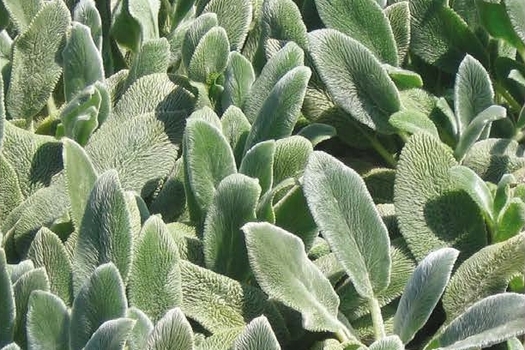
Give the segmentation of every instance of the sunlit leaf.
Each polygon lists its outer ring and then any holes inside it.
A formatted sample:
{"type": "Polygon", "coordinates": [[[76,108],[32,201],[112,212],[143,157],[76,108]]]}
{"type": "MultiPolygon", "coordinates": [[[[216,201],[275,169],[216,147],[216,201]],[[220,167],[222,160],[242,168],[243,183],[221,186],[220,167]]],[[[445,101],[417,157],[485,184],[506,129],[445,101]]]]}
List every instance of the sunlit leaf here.
{"type": "Polygon", "coordinates": [[[69,350],[69,328],[70,316],[67,307],[60,298],[51,293],[37,290],[32,293],[29,299],[27,322],[28,349],[35,350],[69,350]]]}

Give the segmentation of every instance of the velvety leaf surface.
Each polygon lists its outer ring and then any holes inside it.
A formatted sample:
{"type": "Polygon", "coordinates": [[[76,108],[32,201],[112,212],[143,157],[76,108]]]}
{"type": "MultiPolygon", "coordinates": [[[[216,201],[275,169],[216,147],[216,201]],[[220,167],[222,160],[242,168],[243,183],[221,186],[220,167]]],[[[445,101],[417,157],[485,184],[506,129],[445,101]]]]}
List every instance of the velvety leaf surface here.
{"type": "Polygon", "coordinates": [[[315,3],[320,16],[324,23],[328,28],[335,29],[359,42],[370,50],[380,61],[396,66],[399,64],[396,44],[391,26],[386,16],[376,1],[372,0],[316,0],[315,3]]]}
{"type": "Polygon", "coordinates": [[[396,336],[388,336],[373,343],[369,348],[371,350],[404,350],[405,348],[400,338],[396,336]]]}
{"type": "Polygon", "coordinates": [[[339,305],[339,300],[329,281],[307,257],[302,241],[294,235],[268,223],[249,223],[243,227],[246,237],[247,249],[251,267],[260,286],[269,296],[300,312],[303,318],[303,327],[308,330],[315,331],[338,331],[342,326],[337,318],[337,309],[339,305]]]}
{"type": "Polygon", "coordinates": [[[484,223],[478,207],[466,193],[458,188],[452,181],[449,174],[449,169],[457,164],[453,157],[449,148],[429,134],[421,133],[413,136],[409,139],[401,153],[396,176],[394,191],[394,202],[400,230],[414,256],[419,262],[430,252],[439,248],[451,246],[461,251],[460,260],[464,259],[486,245],[486,237],[484,223]],[[462,216],[455,215],[456,210],[461,210],[462,216]]]}
{"type": "Polygon", "coordinates": [[[104,82],[104,71],[102,57],[92,38],[90,28],[80,23],[74,21],[66,44],[62,52],[62,58],[64,62],[64,69],[63,73],[64,85],[64,93],[67,101],[71,101],[75,96],[86,87],[93,84],[97,81],[104,82]]]}
{"type": "Polygon", "coordinates": [[[135,321],[127,318],[117,318],[119,319],[110,320],[103,323],[92,336],[84,348],[84,350],[95,350],[99,349],[116,350],[123,350],[127,339],[134,325],[135,321]]]}
{"type": "Polygon", "coordinates": [[[14,323],[16,314],[14,294],[10,276],[8,272],[6,258],[4,249],[0,248],[0,309],[3,310],[0,314],[0,323],[3,325],[0,329],[0,346],[4,346],[10,343],[13,339],[14,323]]]}
{"type": "Polygon", "coordinates": [[[471,56],[467,55],[460,64],[456,78],[454,91],[455,113],[460,135],[464,133],[466,129],[477,115],[493,104],[494,93],[489,75],[481,63],[471,56]]]}
{"type": "Polygon", "coordinates": [[[70,316],[67,307],[61,299],[52,293],[37,290],[32,293],[29,299],[27,321],[27,327],[28,349],[35,350],[69,350],[69,330],[70,316]]]}
{"type": "Polygon", "coordinates": [[[224,75],[225,78],[224,89],[221,100],[223,109],[225,109],[232,105],[239,107],[242,107],[246,99],[250,92],[252,84],[255,80],[255,74],[251,62],[239,53],[235,52],[231,52],[229,55],[228,62],[224,75]]]}
{"type": "Polygon", "coordinates": [[[267,54],[269,45],[268,40],[272,40],[282,42],[287,42],[292,41],[304,49],[307,47],[307,29],[303,22],[299,9],[294,1],[290,0],[267,0],[262,3],[261,26],[261,36],[265,43],[267,54]]]}
{"type": "Polygon", "coordinates": [[[252,86],[249,94],[244,103],[243,110],[250,123],[254,122],[263,105],[269,96],[272,90],[281,78],[288,72],[295,68],[303,65],[304,61],[304,54],[300,47],[293,43],[289,43],[283,48],[268,61],[255,81],[252,86]]]}
{"type": "Polygon", "coordinates": [[[289,337],[282,318],[273,305],[268,302],[268,298],[260,289],[242,284],[234,280],[185,261],[180,262],[183,293],[182,310],[186,316],[200,323],[203,327],[211,332],[216,333],[238,327],[244,327],[250,320],[263,314],[269,319],[275,332],[279,339],[285,339],[289,337]]]}
{"type": "Polygon", "coordinates": [[[145,222],[135,247],[128,286],[129,303],[144,312],[156,323],[169,309],[180,305],[182,297],[179,258],[177,247],[163,221],[157,216],[152,216],[145,222]]]}
{"type": "MultiPolygon", "coordinates": [[[[245,152],[258,143],[262,141],[273,139],[277,140],[291,135],[294,126],[297,121],[306,92],[306,87],[311,76],[311,72],[309,68],[303,66],[294,68],[284,75],[271,90],[267,98],[263,103],[253,123],[251,130],[246,139],[245,152]]],[[[255,88],[251,91],[256,91],[255,88]]]]}
{"type": "Polygon", "coordinates": [[[90,33],[92,37],[94,43],[98,50],[102,52],[102,22],[100,14],[96,8],[96,4],[94,0],[81,0],[74,6],[73,16],[73,20],[77,22],[81,23],[90,28],[90,33]]]}
{"type": "Polygon", "coordinates": [[[256,180],[241,174],[232,174],[224,179],[219,185],[206,217],[203,238],[203,245],[206,267],[216,272],[240,281],[246,280],[250,273],[249,265],[244,236],[241,228],[245,223],[256,220],[255,210],[261,193],[261,189],[256,180]]]}
{"type": "Polygon", "coordinates": [[[407,284],[399,302],[398,308],[394,317],[394,331],[399,337],[404,344],[407,344],[424,325],[428,321],[444,290],[449,280],[454,263],[459,253],[460,252],[452,248],[443,248],[429,254],[419,263],[407,284]]]}
{"type": "Polygon", "coordinates": [[[70,213],[74,226],[79,229],[89,198],[92,189],[97,179],[98,175],[89,157],[84,149],[74,141],[67,138],[63,140],[63,159],[66,184],[70,205],[70,213]]]}
{"type": "Polygon", "coordinates": [[[188,67],[188,77],[193,80],[211,85],[220,74],[226,69],[229,52],[229,43],[226,31],[221,27],[214,27],[207,32],[201,39],[194,52],[188,67]]]}
{"type": "Polygon", "coordinates": [[[80,350],[85,346],[91,337],[104,322],[122,317],[125,317],[127,305],[125,293],[124,285],[117,269],[111,262],[98,267],[84,284],[75,297],[71,313],[71,319],[69,335],[70,349],[75,350],[80,350]]]}
{"type": "Polygon", "coordinates": [[[183,141],[185,176],[185,184],[187,197],[194,201],[194,207],[192,209],[190,199],[188,202],[192,218],[197,222],[204,219],[207,211],[213,200],[214,193],[220,182],[227,176],[236,172],[236,168],[234,156],[228,142],[222,134],[220,130],[203,120],[190,118],[187,123],[183,141]]]}
{"type": "Polygon", "coordinates": [[[151,350],[190,350],[194,349],[193,335],[191,327],[189,323],[179,307],[167,312],[162,319],[159,320],[152,332],[149,336],[146,349],[151,350]]]}
{"type": "Polygon", "coordinates": [[[384,12],[392,29],[392,33],[396,43],[399,64],[402,64],[408,52],[410,43],[410,38],[411,34],[409,1],[401,1],[392,4],[384,9],[384,12]]]}
{"type": "Polygon", "coordinates": [[[357,173],[326,153],[314,152],[311,156],[305,171],[304,182],[305,195],[314,219],[334,252],[350,277],[360,295],[366,297],[371,298],[388,286],[390,279],[391,259],[390,261],[388,232],[377,211],[362,179],[357,173]]]}
{"type": "Polygon", "coordinates": [[[469,307],[476,302],[491,295],[504,292],[512,278],[522,272],[525,268],[525,232],[518,235],[503,242],[490,245],[480,250],[460,265],[452,277],[443,296],[443,305],[449,321],[458,316],[469,307]]]}
{"type": "Polygon", "coordinates": [[[525,334],[525,328],[522,327],[525,322],[525,296],[514,293],[504,293],[488,297],[474,304],[464,313],[453,321],[443,332],[437,339],[440,349],[460,350],[481,347],[488,347],[515,336],[517,336],[525,334]]]}
{"type": "Polygon", "coordinates": [[[213,12],[217,15],[218,24],[225,29],[230,43],[230,51],[237,51],[241,49],[246,38],[252,19],[252,1],[248,0],[213,0],[208,2],[204,9],[203,13],[213,12]]]}
{"type": "Polygon", "coordinates": [[[409,0],[411,19],[411,40],[410,49],[416,55],[422,58],[425,62],[438,67],[449,73],[456,73],[458,67],[466,52],[484,63],[486,59],[486,54],[484,49],[480,42],[460,16],[450,8],[445,0],[409,0]]]}
{"type": "Polygon", "coordinates": [[[197,17],[191,24],[185,34],[181,49],[182,51],[182,59],[187,68],[189,65],[196,48],[198,45],[202,37],[210,30],[214,27],[218,26],[218,19],[216,13],[207,13],[197,17]]]}
{"type": "Polygon", "coordinates": [[[75,249],[73,260],[73,286],[75,295],[79,293],[81,288],[92,273],[100,265],[111,262],[118,268],[123,280],[127,280],[128,273],[131,263],[131,246],[132,242],[130,217],[126,204],[123,191],[118,178],[116,171],[112,170],[101,175],[95,183],[89,198],[79,231],[78,240],[75,249]]]}
{"type": "Polygon", "coordinates": [[[50,282],[50,291],[61,298],[64,302],[70,305],[72,301],[72,266],[65,248],[59,237],[53,232],[43,226],[37,233],[28,251],[28,256],[33,262],[35,267],[41,267],[45,268],[47,274],[50,282]]]}
{"type": "Polygon", "coordinates": [[[373,129],[383,133],[392,133],[392,128],[388,123],[388,117],[400,109],[399,94],[395,86],[380,63],[366,47],[357,41],[335,30],[325,29],[309,33],[311,55],[321,78],[326,85],[331,96],[336,104],[360,122],[373,129]],[[377,78],[370,80],[370,75],[377,78]]]}
{"type": "Polygon", "coordinates": [[[129,307],[125,316],[136,321],[131,333],[128,338],[127,344],[130,350],[141,350],[146,348],[148,337],[154,328],[153,324],[146,314],[140,310],[134,307],[129,307]]]}
{"type": "Polygon", "coordinates": [[[141,47],[140,50],[134,58],[127,77],[125,85],[128,87],[130,86],[139,79],[144,76],[157,73],[164,73],[167,71],[169,62],[169,43],[164,37],[159,39],[149,40],[144,42],[141,47]]]}
{"type": "Polygon", "coordinates": [[[11,118],[23,118],[28,119],[34,116],[45,104],[58,81],[62,72],[62,68],[55,58],[62,44],[63,39],[70,22],[70,14],[68,9],[62,1],[45,2],[41,9],[31,21],[28,27],[17,39],[13,48],[13,67],[11,71],[11,79],[6,98],[6,107],[11,118]]]}
{"type": "Polygon", "coordinates": [[[26,325],[27,321],[30,295],[33,291],[40,290],[45,292],[49,291],[49,281],[44,268],[36,268],[24,274],[13,284],[13,288],[15,303],[16,315],[14,325],[14,335],[13,339],[16,343],[25,348],[27,345],[27,340],[26,325]]]}
{"type": "Polygon", "coordinates": [[[3,5],[7,11],[11,20],[13,21],[17,29],[21,32],[26,31],[29,26],[31,21],[42,8],[45,3],[41,0],[30,0],[26,1],[10,0],[3,0],[3,5]]]}
{"type": "Polygon", "coordinates": [[[251,321],[235,341],[233,346],[233,350],[258,350],[262,348],[269,350],[280,350],[281,348],[266,317],[262,316],[251,321]]]}
{"type": "Polygon", "coordinates": [[[272,188],[273,182],[274,159],[276,148],[274,140],[267,140],[269,141],[264,141],[257,144],[247,151],[242,160],[239,170],[239,172],[259,180],[259,184],[261,188],[261,193],[265,193],[272,188]]]}

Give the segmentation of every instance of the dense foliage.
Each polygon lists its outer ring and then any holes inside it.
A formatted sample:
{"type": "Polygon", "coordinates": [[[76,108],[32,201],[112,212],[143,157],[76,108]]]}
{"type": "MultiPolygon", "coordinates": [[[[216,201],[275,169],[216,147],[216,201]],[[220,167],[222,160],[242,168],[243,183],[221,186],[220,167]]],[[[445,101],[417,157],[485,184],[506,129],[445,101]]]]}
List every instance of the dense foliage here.
{"type": "Polygon", "coordinates": [[[82,349],[263,350],[294,349],[314,350],[491,349],[523,350],[525,330],[525,129],[525,1],[519,0],[0,0],[0,349],[78,350],[82,349]]]}

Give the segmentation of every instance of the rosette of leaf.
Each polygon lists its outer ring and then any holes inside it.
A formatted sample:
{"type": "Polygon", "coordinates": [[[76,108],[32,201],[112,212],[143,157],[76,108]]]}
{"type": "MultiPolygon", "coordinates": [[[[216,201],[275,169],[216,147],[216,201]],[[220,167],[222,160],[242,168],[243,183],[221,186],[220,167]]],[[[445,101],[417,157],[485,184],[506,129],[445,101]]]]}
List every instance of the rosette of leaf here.
{"type": "Polygon", "coordinates": [[[100,83],[96,83],[87,87],[80,92],[61,110],[60,115],[61,124],[58,125],[56,135],[58,137],[65,136],[76,141],[81,145],[86,145],[94,131],[107,119],[109,112],[110,97],[107,90],[104,85],[100,83]]]}

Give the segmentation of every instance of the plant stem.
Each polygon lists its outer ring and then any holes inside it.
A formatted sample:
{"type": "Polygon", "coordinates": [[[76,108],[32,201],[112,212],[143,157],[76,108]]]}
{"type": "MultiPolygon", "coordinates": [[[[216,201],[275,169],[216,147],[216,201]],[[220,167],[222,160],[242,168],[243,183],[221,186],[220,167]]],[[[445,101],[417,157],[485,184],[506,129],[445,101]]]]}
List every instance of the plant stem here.
{"type": "Polygon", "coordinates": [[[371,143],[373,147],[382,157],[391,167],[395,168],[397,163],[396,161],[390,152],[386,149],[384,147],[375,137],[370,136],[365,133],[362,134],[371,142],[371,143]]]}
{"type": "Polygon", "coordinates": [[[346,334],[345,335],[344,329],[341,329],[335,333],[336,338],[338,339],[340,343],[345,343],[349,341],[349,339],[346,334]]]}
{"type": "Polygon", "coordinates": [[[521,109],[521,107],[508,91],[501,86],[500,84],[496,83],[494,83],[494,85],[496,92],[502,96],[510,106],[511,108],[519,113],[521,109]]]}
{"type": "Polygon", "coordinates": [[[374,329],[375,339],[378,340],[384,338],[386,334],[385,333],[384,325],[380,306],[378,300],[374,297],[368,300],[374,329]]]}

